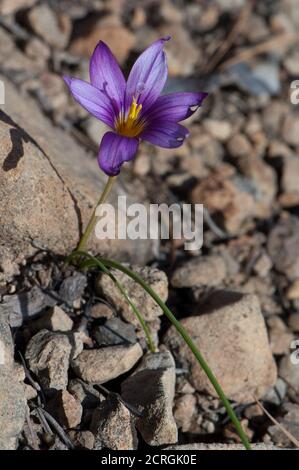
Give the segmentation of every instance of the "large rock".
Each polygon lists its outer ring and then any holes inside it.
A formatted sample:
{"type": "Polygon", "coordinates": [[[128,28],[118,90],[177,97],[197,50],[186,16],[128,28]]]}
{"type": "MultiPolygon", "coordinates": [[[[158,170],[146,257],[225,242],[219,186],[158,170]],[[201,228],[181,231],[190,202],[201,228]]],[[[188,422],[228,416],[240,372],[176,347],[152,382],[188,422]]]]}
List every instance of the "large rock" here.
{"type": "Polygon", "coordinates": [[[129,404],[134,406],[142,415],[136,419],[136,426],[146,443],[153,446],[158,446],[177,442],[177,428],[172,411],[175,388],[175,366],[173,358],[169,351],[153,353],[147,354],[137,369],[122,385],[122,396],[129,404]]]}
{"type": "Polygon", "coordinates": [[[17,442],[17,438],[23,427],[25,419],[26,407],[25,390],[23,384],[18,381],[13,356],[14,352],[13,347],[13,343],[7,316],[2,313],[0,316],[0,450],[12,450],[16,448],[17,442]]]}
{"type": "MultiPolygon", "coordinates": [[[[0,198],[1,202],[0,215],[0,236],[1,240],[0,253],[0,266],[4,272],[14,273],[15,264],[36,251],[32,244],[32,239],[56,253],[66,254],[75,248],[102,189],[106,177],[100,170],[96,161],[75,141],[67,133],[56,127],[42,114],[36,104],[29,96],[21,94],[6,78],[0,76],[5,86],[5,104],[0,111],[0,198]]],[[[153,245],[152,241],[110,240],[98,240],[94,237],[91,241],[89,247],[96,251],[142,263],[151,256],[153,245]]],[[[123,178],[115,185],[108,201],[115,205],[117,195],[127,195],[123,178]]],[[[135,186],[134,202],[140,202],[135,186]]],[[[127,204],[133,201],[132,197],[128,197],[127,204]]]]}
{"type": "MultiPolygon", "coordinates": [[[[253,295],[221,291],[216,291],[208,298],[206,303],[201,309],[201,315],[184,318],[181,322],[206,360],[229,398],[244,403],[253,401],[253,396],[260,398],[268,389],[275,384],[277,376],[276,368],[269,345],[265,324],[257,297],[253,295]]],[[[174,353],[177,363],[190,370],[191,380],[197,390],[216,396],[214,389],[189,348],[172,326],[164,336],[164,342],[174,353]]]]}

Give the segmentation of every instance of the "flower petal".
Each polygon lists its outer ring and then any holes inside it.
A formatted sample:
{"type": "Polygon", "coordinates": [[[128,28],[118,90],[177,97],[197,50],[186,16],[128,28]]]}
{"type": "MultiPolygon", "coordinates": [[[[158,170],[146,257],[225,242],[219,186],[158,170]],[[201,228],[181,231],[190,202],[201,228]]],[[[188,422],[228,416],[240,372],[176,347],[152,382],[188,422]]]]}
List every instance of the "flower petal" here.
{"type": "Polygon", "coordinates": [[[167,37],[156,41],[141,54],[134,64],[129,75],[126,88],[126,110],[128,110],[134,97],[138,100],[138,104],[142,104],[144,110],[151,106],[159,96],[165,84],[167,77],[167,68],[166,57],[163,48],[165,42],[171,38],[167,37]]]}
{"type": "Polygon", "coordinates": [[[119,135],[113,132],[107,132],[104,136],[101,142],[98,156],[98,160],[100,168],[109,176],[113,176],[117,175],[120,171],[120,167],[124,162],[129,161],[133,159],[137,151],[139,141],[135,138],[131,138],[119,135]]]}
{"type": "Polygon", "coordinates": [[[87,82],[82,80],[70,77],[64,77],[64,80],[68,86],[75,100],[79,102],[88,112],[109,126],[114,128],[115,114],[113,108],[109,100],[104,93],[87,82]]]}
{"type": "Polygon", "coordinates": [[[90,70],[90,80],[92,85],[102,91],[111,101],[117,112],[119,112],[123,104],[126,84],[124,76],[114,56],[107,45],[101,40],[96,47],[91,58],[89,70],[90,70]]]}
{"type": "Polygon", "coordinates": [[[155,145],[166,148],[176,148],[182,145],[185,138],[189,135],[189,131],[183,126],[179,124],[172,122],[167,122],[163,120],[158,120],[150,124],[141,135],[141,139],[145,140],[155,145]]]}
{"type": "Polygon", "coordinates": [[[202,103],[207,96],[209,94],[204,92],[199,93],[183,92],[177,92],[164,95],[159,97],[156,101],[146,113],[145,119],[151,121],[157,119],[176,122],[182,121],[192,115],[202,103]]]}

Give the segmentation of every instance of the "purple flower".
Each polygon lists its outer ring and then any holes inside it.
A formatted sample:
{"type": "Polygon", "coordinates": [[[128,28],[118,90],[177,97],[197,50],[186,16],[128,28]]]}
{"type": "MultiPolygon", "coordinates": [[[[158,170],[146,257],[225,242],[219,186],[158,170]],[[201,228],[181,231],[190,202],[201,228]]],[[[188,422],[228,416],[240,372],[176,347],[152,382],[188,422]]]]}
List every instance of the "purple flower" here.
{"type": "Polygon", "coordinates": [[[96,47],[90,61],[90,83],[76,78],[63,77],[73,96],[86,110],[111,128],[104,136],[100,145],[98,159],[101,169],[109,176],[117,175],[122,164],[133,159],[136,153],[140,139],[165,148],[175,148],[181,146],[184,140],[189,134],[187,129],[179,123],[194,113],[208,94],[203,92],[195,93],[180,92],[160,96],[167,78],[167,65],[165,53],[163,49],[165,41],[171,39],[167,37],[156,41],[141,54],[133,66],[126,82],[122,72],[115,58],[106,44],[100,41],[96,47]]]}

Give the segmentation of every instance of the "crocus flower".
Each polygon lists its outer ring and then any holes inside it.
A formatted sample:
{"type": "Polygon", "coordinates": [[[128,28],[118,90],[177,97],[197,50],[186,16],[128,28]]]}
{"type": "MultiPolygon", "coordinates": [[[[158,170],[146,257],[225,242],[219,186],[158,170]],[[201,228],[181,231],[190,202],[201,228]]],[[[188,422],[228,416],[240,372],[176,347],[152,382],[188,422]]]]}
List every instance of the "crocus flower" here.
{"type": "Polygon", "coordinates": [[[140,139],[165,148],[175,148],[181,146],[184,140],[189,134],[187,129],[179,123],[190,116],[201,104],[207,93],[201,92],[197,93],[181,92],[168,94],[160,96],[167,78],[167,65],[165,53],[163,49],[165,41],[171,39],[167,37],[156,41],[141,54],[134,64],[129,75],[127,82],[114,56],[107,45],[101,41],[97,44],[90,61],[90,83],[77,78],[63,77],[74,98],[91,114],[103,122],[111,129],[104,134],[99,149],[98,160],[101,168],[108,176],[114,176],[118,174],[123,163],[132,160],[136,154],[140,139]]]}

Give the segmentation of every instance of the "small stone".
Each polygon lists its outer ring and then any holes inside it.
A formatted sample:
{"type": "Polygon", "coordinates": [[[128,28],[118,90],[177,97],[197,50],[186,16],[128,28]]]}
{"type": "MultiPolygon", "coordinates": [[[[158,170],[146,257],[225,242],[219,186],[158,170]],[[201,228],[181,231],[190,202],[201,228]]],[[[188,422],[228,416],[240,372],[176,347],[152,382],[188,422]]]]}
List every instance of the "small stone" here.
{"type": "Polygon", "coordinates": [[[23,9],[29,8],[33,6],[37,1],[38,0],[1,0],[0,9],[0,14],[5,15],[9,15],[13,14],[17,11],[23,9]]]}
{"type": "Polygon", "coordinates": [[[205,119],[203,122],[205,129],[209,132],[211,136],[222,142],[228,140],[228,139],[231,135],[232,131],[232,127],[230,123],[227,121],[222,121],[214,119],[208,118],[210,119],[205,119]]]}
{"type": "MultiPolygon", "coordinates": [[[[284,406],[284,410],[286,413],[283,417],[278,419],[278,421],[295,439],[299,440],[299,405],[292,403],[286,403],[284,406]]],[[[286,435],[278,425],[273,425],[268,428],[268,432],[271,437],[273,442],[278,445],[286,447],[292,446],[292,442],[286,435]]]]}
{"type": "Polygon", "coordinates": [[[191,191],[191,202],[203,204],[209,211],[212,216],[215,214],[219,217],[220,214],[226,230],[230,233],[238,233],[243,225],[251,218],[256,215],[256,203],[254,199],[254,194],[252,194],[252,185],[247,179],[239,177],[233,177],[233,168],[222,167],[214,172],[203,178],[195,188],[191,191]]]}
{"type": "Polygon", "coordinates": [[[289,316],[288,320],[288,324],[291,330],[295,332],[299,332],[299,313],[293,313],[289,316]]]}
{"type": "Polygon", "coordinates": [[[287,276],[289,280],[293,281],[299,278],[299,219],[294,216],[290,216],[284,217],[283,215],[269,233],[267,246],[268,252],[276,269],[287,276]]]}
{"type": "Polygon", "coordinates": [[[0,368],[3,367],[12,368],[14,361],[14,346],[8,320],[9,314],[9,308],[6,311],[4,307],[0,305],[0,368]]]}
{"type": "Polygon", "coordinates": [[[104,348],[85,350],[72,362],[72,367],[76,374],[83,380],[87,382],[101,384],[109,381],[129,371],[136,363],[139,360],[143,353],[139,343],[133,345],[109,346],[104,348]]]}
{"type": "Polygon", "coordinates": [[[253,270],[257,275],[263,278],[265,278],[269,273],[272,267],[272,263],[271,259],[266,253],[262,253],[259,257],[254,265],[253,270]]]}
{"type": "Polygon", "coordinates": [[[50,389],[62,390],[66,389],[68,381],[68,370],[71,358],[72,346],[71,342],[66,335],[45,330],[42,330],[32,337],[27,346],[25,356],[29,367],[38,377],[43,388],[50,389]]]}
{"type": "Polygon", "coordinates": [[[80,449],[84,449],[91,450],[93,449],[95,440],[94,436],[92,432],[87,430],[83,431],[76,431],[73,430],[69,431],[69,436],[71,440],[75,446],[76,447],[80,449]]]}
{"type": "Polygon", "coordinates": [[[182,432],[188,432],[190,428],[193,416],[195,415],[197,409],[196,406],[197,401],[195,395],[191,394],[185,394],[180,396],[175,400],[174,415],[177,425],[180,430],[181,427],[182,432]]]}
{"type": "Polygon", "coordinates": [[[84,383],[84,382],[78,379],[71,379],[68,385],[68,391],[80,402],[84,409],[92,409],[99,405],[100,402],[103,398],[101,394],[96,390],[94,389],[92,385],[84,383]]]}
{"type": "Polygon", "coordinates": [[[149,353],[145,355],[143,360],[134,373],[122,383],[122,398],[129,403],[142,413],[142,417],[136,417],[136,426],[145,441],[148,445],[157,446],[173,443],[177,441],[177,428],[172,411],[175,389],[175,366],[173,358],[169,351],[154,353],[149,353]],[[146,388],[143,384],[147,384],[146,388]]]}
{"type": "Polygon", "coordinates": [[[291,300],[295,300],[299,298],[299,278],[297,279],[295,279],[292,284],[288,287],[286,294],[287,299],[291,300]]]}
{"type": "MultiPolygon", "coordinates": [[[[124,287],[127,293],[137,307],[142,312],[143,316],[146,321],[153,321],[163,313],[159,306],[156,303],[145,291],[141,286],[124,274],[118,271],[111,269],[112,273],[124,287]]],[[[131,323],[139,327],[139,322],[127,301],[115,285],[109,276],[105,274],[101,274],[97,281],[97,288],[115,308],[127,322],[131,323]]],[[[132,266],[131,269],[142,277],[165,302],[168,296],[168,281],[165,273],[155,268],[148,267],[132,266]]]]}
{"type": "Polygon", "coordinates": [[[9,322],[12,327],[17,327],[21,326],[25,318],[33,317],[41,313],[45,308],[54,306],[58,301],[51,295],[44,292],[38,286],[34,286],[33,288],[26,292],[22,292],[15,294],[3,297],[2,307],[9,311],[9,322]]]}
{"type": "Polygon", "coordinates": [[[34,32],[45,40],[49,45],[60,49],[64,49],[68,43],[72,28],[70,18],[64,14],[57,15],[47,4],[44,3],[36,6],[28,12],[28,20],[30,25],[34,32]]]}
{"type": "Polygon", "coordinates": [[[252,146],[247,137],[243,134],[235,134],[235,135],[231,137],[227,143],[227,147],[229,152],[232,156],[236,158],[250,155],[252,151],[252,146]]]}
{"type": "Polygon", "coordinates": [[[201,256],[187,261],[175,270],[171,279],[171,283],[173,287],[180,288],[206,286],[216,286],[221,284],[224,280],[226,276],[226,265],[223,258],[217,255],[212,255],[208,256],[201,256]]]}
{"type": "Polygon", "coordinates": [[[137,434],[130,411],[126,407],[116,394],[110,394],[108,398],[100,404],[100,405],[95,411],[92,418],[91,428],[95,436],[95,441],[94,450],[100,450],[106,448],[113,450],[133,450],[137,448],[137,434]]]}
{"type": "Polygon", "coordinates": [[[274,315],[268,318],[267,322],[269,329],[269,336],[270,346],[273,354],[280,355],[287,353],[289,349],[291,343],[294,338],[292,333],[289,332],[285,324],[280,317],[274,315]]]}
{"type": "Polygon", "coordinates": [[[281,404],[284,399],[286,395],[287,390],[287,386],[284,380],[282,380],[279,376],[274,387],[270,388],[267,392],[261,399],[265,402],[271,403],[278,406],[281,405],[281,404]]]}
{"type": "Polygon", "coordinates": [[[100,39],[108,44],[118,62],[123,63],[127,58],[131,49],[134,47],[135,41],[135,37],[120,21],[116,15],[106,15],[95,22],[92,18],[92,22],[89,17],[84,21],[80,21],[80,30],[78,27],[76,37],[71,41],[70,48],[71,54],[90,57],[93,51],[100,39]]]}
{"type": "Polygon", "coordinates": [[[113,319],[107,320],[105,324],[97,327],[95,327],[93,334],[99,346],[108,346],[124,344],[132,344],[136,343],[136,335],[134,325],[123,322],[120,318],[111,318],[113,319]]]}
{"type": "Polygon", "coordinates": [[[48,310],[48,312],[39,319],[35,321],[35,328],[40,330],[41,329],[46,329],[50,331],[59,331],[64,332],[72,330],[73,325],[73,321],[62,308],[58,306],[54,306],[54,307],[48,310]]]}
{"type": "Polygon", "coordinates": [[[175,23],[177,24],[168,24],[159,28],[159,32],[162,36],[171,36],[172,40],[167,43],[166,48],[167,57],[169,73],[170,76],[187,76],[192,74],[196,65],[200,60],[200,49],[196,47],[191,38],[188,31],[181,24],[175,23]]]}
{"type": "Polygon", "coordinates": [[[66,303],[71,304],[82,296],[85,288],[87,284],[87,279],[85,275],[79,272],[75,272],[69,277],[64,280],[61,285],[59,289],[59,295],[66,303]]]}
{"type": "Polygon", "coordinates": [[[285,355],[281,360],[279,364],[279,368],[278,372],[280,377],[289,385],[298,395],[299,391],[299,368],[298,366],[299,362],[298,353],[299,352],[295,351],[290,354],[285,355]]]}
{"type": "Polygon", "coordinates": [[[284,139],[288,144],[296,146],[299,145],[299,117],[295,114],[290,114],[290,113],[286,116],[282,129],[282,135],[284,139]]]}
{"type": "MultiPolygon", "coordinates": [[[[264,321],[258,300],[255,295],[226,291],[216,291],[206,299],[205,303],[199,307],[200,315],[190,317],[182,319],[181,323],[190,335],[213,371],[228,397],[241,403],[247,403],[252,401],[252,396],[261,397],[269,388],[275,384],[277,376],[276,368],[269,345],[264,321]]],[[[190,371],[190,380],[193,386],[199,391],[205,392],[212,396],[216,396],[214,389],[192,353],[173,327],[171,327],[166,334],[163,341],[174,354],[178,364],[190,371]]]]}
{"type": "Polygon", "coordinates": [[[103,318],[110,319],[114,317],[114,312],[112,308],[108,305],[104,303],[97,303],[91,307],[90,314],[91,317],[95,319],[103,318]]]}
{"type": "Polygon", "coordinates": [[[51,54],[50,47],[42,41],[36,37],[34,37],[29,39],[27,43],[26,42],[25,51],[26,55],[35,61],[45,66],[47,60],[50,58],[51,54]]]}
{"type": "Polygon", "coordinates": [[[71,394],[66,390],[60,390],[51,401],[47,403],[47,408],[50,413],[54,416],[61,425],[67,428],[74,428],[80,424],[83,410],[80,401],[78,400],[71,394]]]}
{"type": "Polygon", "coordinates": [[[299,157],[295,156],[290,155],[290,156],[284,158],[283,163],[283,167],[282,178],[281,182],[282,188],[285,194],[283,195],[285,199],[287,195],[292,196],[294,200],[299,200],[299,196],[298,181],[297,177],[299,170],[299,157]]]}
{"type": "Polygon", "coordinates": [[[299,75],[299,54],[297,50],[295,50],[284,59],[283,64],[288,73],[293,76],[296,77],[299,75]]]}
{"type": "Polygon", "coordinates": [[[0,450],[11,449],[16,449],[16,439],[22,430],[25,421],[26,409],[26,402],[24,390],[24,386],[16,379],[13,368],[7,368],[0,364],[0,450]]]}

